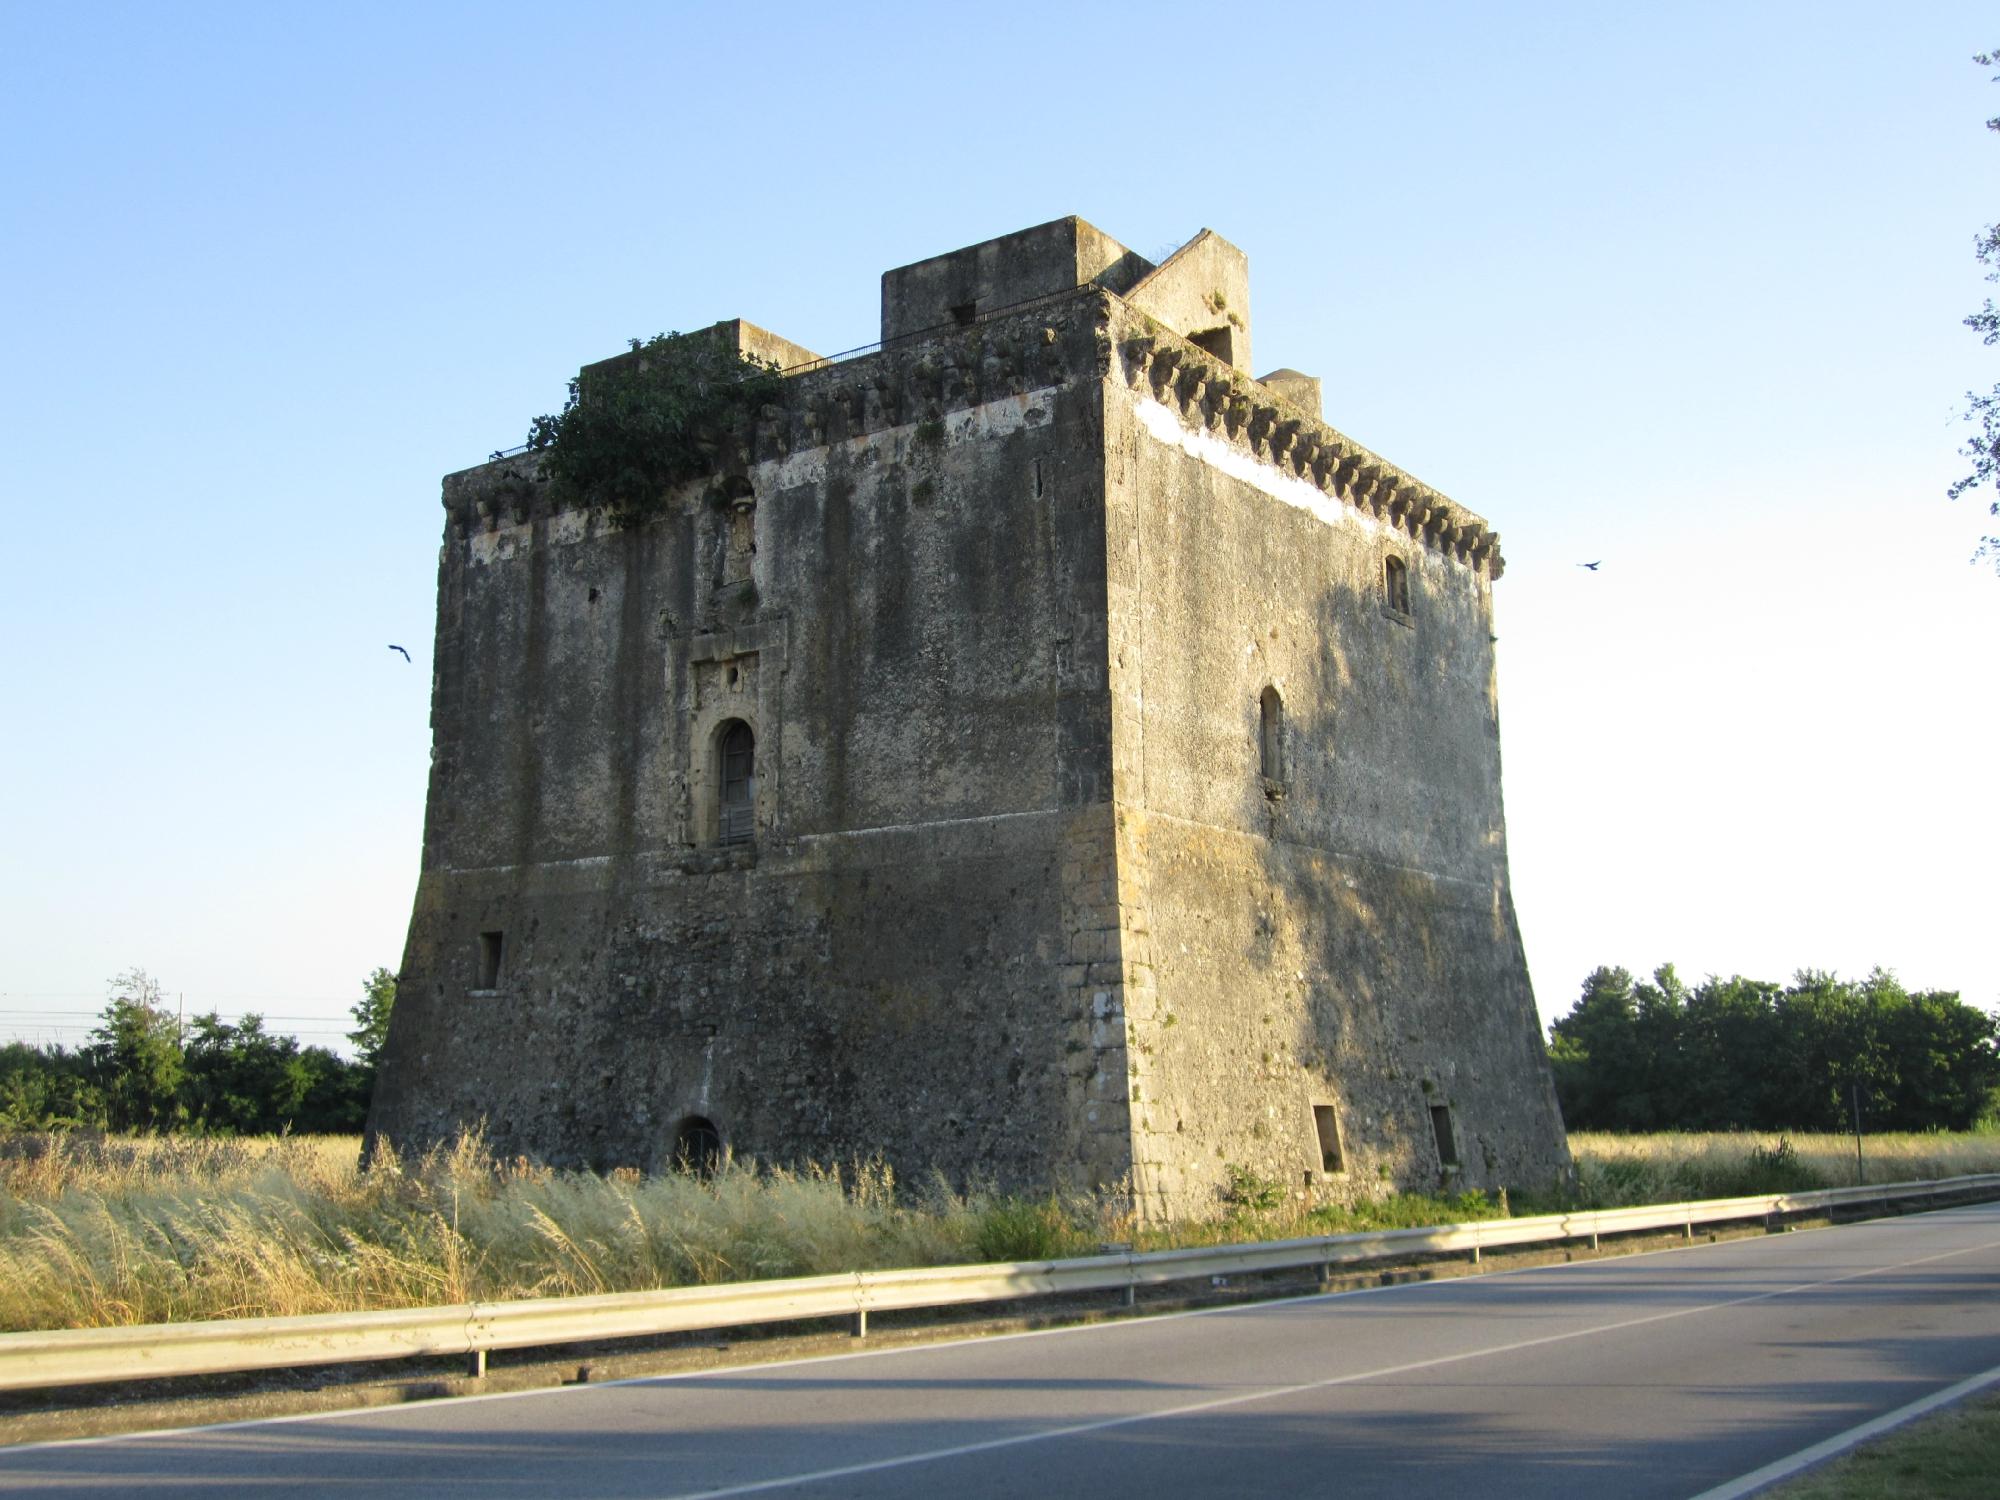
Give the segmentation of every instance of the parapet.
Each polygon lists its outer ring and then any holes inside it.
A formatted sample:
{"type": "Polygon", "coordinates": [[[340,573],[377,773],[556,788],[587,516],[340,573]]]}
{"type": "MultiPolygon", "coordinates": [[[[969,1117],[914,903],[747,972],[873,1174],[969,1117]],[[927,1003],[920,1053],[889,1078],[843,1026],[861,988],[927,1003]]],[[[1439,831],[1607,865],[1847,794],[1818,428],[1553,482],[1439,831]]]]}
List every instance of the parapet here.
{"type": "MultiPolygon", "coordinates": [[[[676,334],[673,338],[710,340],[738,354],[776,366],[781,372],[821,363],[823,357],[808,349],[743,319],[730,319],[683,334],[676,334]]],[[[585,365],[579,373],[586,381],[592,373],[641,357],[636,349],[585,365]]]]}
{"type": "Polygon", "coordinates": [[[881,338],[884,343],[934,329],[969,325],[976,319],[1007,308],[1091,285],[1123,294],[1155,269],[1152,264],[1077,216],[1068,217],[887,271],[881,276],[881,338]]]}
{"type": "Polygon", "coordinates": [[[1123,294],[1127,303],[1233,368],[1248,373],[1252,367],[1248,262],[1246,254],[1211,230],[1204,229],[1123,294]]]}
{"type": "MultiPolygon", "coordinates": [[[[882,279],[884,348],[856,357],[827,359],[742,319],[727,320],[679,337],[710,339],[786,371],[785,395],[715,436],[717,472],[741,474],[751,466],[977,404],[1061,384],[1086,367],[1111,374],[1114,348],[1126,383],[1177,409],[1185,421],[1402,530],[1423,544],[1499,578],[1504,566],[1498,537],[1479,517],[1324,423],[1319,379],[1285,367],[1251,381],[1248,267],[1244,252],[1206,228],[1156,267],[1081,219],[1073,216],[886,272],[882,279]]],[[[492,528],[507,514],[519,519],[549,503],[538,456],[496,460],[445,478],[444,502],[457,534],[492,528]]],[[[583,375],[642,355],[634,351],[584,367],[583,375]]]]}

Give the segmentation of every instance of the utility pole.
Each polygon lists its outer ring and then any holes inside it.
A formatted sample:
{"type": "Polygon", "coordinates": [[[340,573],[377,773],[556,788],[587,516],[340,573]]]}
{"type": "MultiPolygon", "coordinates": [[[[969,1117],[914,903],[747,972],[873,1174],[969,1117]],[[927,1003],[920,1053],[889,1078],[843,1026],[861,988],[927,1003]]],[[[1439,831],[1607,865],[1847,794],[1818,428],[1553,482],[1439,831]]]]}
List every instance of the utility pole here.
{"type": "Polygon", "coordinates": [[[1852,1115],[1856,1165],[1856,1186],[1864,1185],[1864,1176],[1859,1102],[1858,1095],[1858,1081],[1854,1081],[1851,1086],[1852,1115]]]}

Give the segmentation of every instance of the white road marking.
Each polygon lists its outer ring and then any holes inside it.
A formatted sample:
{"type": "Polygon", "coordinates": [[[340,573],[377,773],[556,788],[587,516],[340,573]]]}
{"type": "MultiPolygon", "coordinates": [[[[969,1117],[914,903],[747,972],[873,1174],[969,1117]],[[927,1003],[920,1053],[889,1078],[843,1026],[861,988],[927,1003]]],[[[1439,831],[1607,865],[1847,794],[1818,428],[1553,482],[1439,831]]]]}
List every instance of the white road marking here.
{"type": "Polygon", "coordinates": [[[1888,1431],[2000,1382],[2000,1366],[1996,1366],[1894,1411],[1885,1414],[1729,1482],[1702,1492],[1690,1500],[1738,1500],[1774,1483],[1787,1478],[1888,1431]]]}
{"type": "MultiPolygon", "coordinates": [[[[389,1403],[197,1425],[0,1446],[0,1466],[15,1453],[186,1438],[245,1429],[379,1416],[392,1413],[420,1414],[445,1408],[541,1397],[584,1396],[630,1386],[663,1385],[721,1375],[734,1376],[766,1370],[788,1370],[832,1362],[886,1358],[976,1344],[1002,1343],[1028,1339],[1063,1338],[1145,1328],[1186,1319],[1282,1311],[1300,1304],[1417,1292],[1444,1293],[1474,1289],[1516,1277],[1605,1270],[1628,1262],[1667,1256],[1694,1255],[1739,1244],[1735,1239],[1628,1252],[1575,1263],[1521,1267],[1447,1280],[1410,1282],[1159,1313],[1116,1321],[943,1339],[921,1344],[884,1347],[628,1377],[616,1380],[459,1396],[433,1402],[389,1403]]],[[[1998,1240],[1911,1261],[1741,1299],[1752,1302],[1895,1269],[1996,1247],[1998,1240]]],[[[1801,1236],[1837,1233],[1846,1230],[1965,1213],[1963,1206],[1848,1225],[1828,1225],[1802,1231],[1801,1236]]],[[[754,1492],[754,1488],[704,1492],[662,1500],[700,1500],[700,1496],[754,1492]]],[[[1613,1331],[1624,1324],[1552,1337],[1573,1338],[1592,1331],[1613,1331]]],[[[922,1455],[872,1466],[889,1468],[897,1463],[923,1461],[922,1455]]],[[[1061,1434],[1043,1433],[1005,1441],[1016,1442],[1061,1434]]],[[[803,1483],[807,1475],[773,1483],[803,1483]]],[[[1467,1358],[1504,1350],[1488,1350],[1456,1357],[1467,1358]]],[[[1136,1419],[1122,1418],[1101,1425],[1114,1425],[1136,1419]]],[[[1254,1394],[1230,1400],[1262,1399],[1254,1394]]],[[[1710,1310],[1705,1307],[1684,1310],[1688,1313],[1710,1310]]],[[[1328,1384],[1371,1377],[1356,1376],[1328,1384]]]]}
{"type": "Polygon", "coordinates": [[[716,1500],[868,1474],[907,1466],[1207,1412],[1378,1379],[1393,1377],[1474,1359],[1484,1358],[1771,1300],[1785,1296],[2000,1247],[1999,1240],[1767,1292],[1483,1348],[1319,1380],[1238,1393],[1157,1410],[1044,1429],[1033,1432],[722,1487],[662,1495],[659,1500],[716,1500]]]}

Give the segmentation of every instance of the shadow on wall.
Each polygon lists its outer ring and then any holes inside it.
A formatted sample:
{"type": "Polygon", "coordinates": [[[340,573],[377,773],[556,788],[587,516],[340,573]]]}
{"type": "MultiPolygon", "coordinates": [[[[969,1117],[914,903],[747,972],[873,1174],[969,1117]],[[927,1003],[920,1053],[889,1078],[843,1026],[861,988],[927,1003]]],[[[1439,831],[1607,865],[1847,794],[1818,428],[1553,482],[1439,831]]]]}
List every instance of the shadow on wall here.
{"type": "Polygon", "coordinates": [[[1360,1186],[1365,1172],[1417,1191],[1551,1182],[1567,1170],[1567,1155],[1507,881],[1490,614],[1457,564],[1441,564],[1410,538],[1391,532],[1368,589],[1344,580],[1324,589],[1304,615],[1307,644],[1287,656],[1275,737],[1272,706],[1253,682],[1245,708],[1244,810],[1270,906],[1259,913],[1243,947],[1267,994],[1295,993],[1291,1046],[1300,1088],[1329,1094],[1310,1122],[1324,1146],[1333,1108],[1360,1186]]]}

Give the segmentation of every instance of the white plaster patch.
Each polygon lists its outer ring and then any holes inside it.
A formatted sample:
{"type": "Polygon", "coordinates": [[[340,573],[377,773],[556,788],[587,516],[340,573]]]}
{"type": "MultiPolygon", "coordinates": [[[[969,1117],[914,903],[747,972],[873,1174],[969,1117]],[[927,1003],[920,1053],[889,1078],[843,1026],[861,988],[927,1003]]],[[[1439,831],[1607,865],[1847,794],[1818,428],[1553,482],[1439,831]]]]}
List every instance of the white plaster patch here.
{"type": "MultiPolygon", "coordinates": [[[[1044,387],[951,413],[947,428],[948,444],[999,439],[1045,422],[1058,388],[1044,387]]],[[[829,454],[840,448],[852,453],[874,448],[892,450],[909,445],[918,423],[912,422],[867,433],[838,443],[802,450],[782,459],[758,465],[759,480],[787,489],[795,485],[816,485],[824,481],[829,454]]]]}
{"type": "Polygon", "coordinates": [[[1141,424],[1158,442],[1177,447],[1198,461],[1292,507],[1303,510],[1330,526],[1356,526],[1372,534],[1381,532],[1381,522],[1324,493],[1316,485],[1255,456],[1205,430],[1189,430],[1175,411],[1151,397],[1133,396],[1133,412],[1141,424]]]}
{"type": "Polygon", "coordinates": [[[548,542],[555,545],[569,545],[587,540],[593,528],[591,523],[595,518],[596,512],[583,508],[560,511],[549,519],[546,533],[548,542]]]}
{"type": "Polygon", "coordinates": [[[468,557],[472,564],[482,566],[510,560],[518,553],[528,550],[531,536],[531,526],[515,523],[498,526],[494,530],[473,532],[468,538],[468,557]]]}

